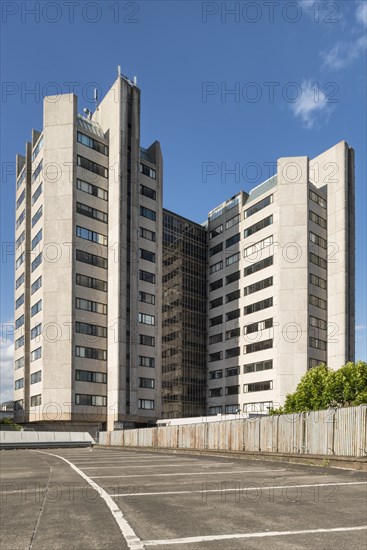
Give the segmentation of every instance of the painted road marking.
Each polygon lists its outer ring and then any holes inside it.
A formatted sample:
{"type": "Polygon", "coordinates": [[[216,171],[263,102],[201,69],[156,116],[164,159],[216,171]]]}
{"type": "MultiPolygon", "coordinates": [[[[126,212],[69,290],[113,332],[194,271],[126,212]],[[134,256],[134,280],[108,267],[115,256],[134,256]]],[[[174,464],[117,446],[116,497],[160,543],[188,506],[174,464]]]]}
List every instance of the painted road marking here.
{"type": "Polygon", "coordinates": [[[362,526],[348,527],[333,528],[287,531],[259,532],[255,533],[233,534],[222,535],[204,536],[193,537],[173,539],[155,540],[149,540],[143,541],[144,546],[157,546],[162,545],[185,544],[205,542],[234,539],[257,538],[285,536],[291,536],[303,534],[342,532],[358,531],[367,529],[366,525],[362,526]]]}
{"type": "Polygon", "coordinates": [[[91,476],[91,479],[102,478],[115,478],[124,477],[122,478],[131,477],[150,477],[173,476],[182,476],[205,475],[214,475],[223,474],[236,475],[240,473],[264,473],[271,472],[288,471],[285,469],[277,469],[271,470],[270,468],[266,470],[237,470],[239,471],[232,470],[226,471],[204,472],[198,472],[176,473],[165,473],[145,474],[113,475],[91,476]]]}
{"type": "Polygon", "coordinates": [[[85,479],[90,486],[97,491],[102,499],[103,499],[110,510],[130,550],[144,550],[144,546],[140,538],[137,536],[132,528],[124,517],[122,512],[108,493],[101,487],[70,461],[63,457],[55,454],[42,451],[36,451],[34,450],[30,452],[35,452],[44,454],[55,457],[65,462],[84,479],[85,479]]]}

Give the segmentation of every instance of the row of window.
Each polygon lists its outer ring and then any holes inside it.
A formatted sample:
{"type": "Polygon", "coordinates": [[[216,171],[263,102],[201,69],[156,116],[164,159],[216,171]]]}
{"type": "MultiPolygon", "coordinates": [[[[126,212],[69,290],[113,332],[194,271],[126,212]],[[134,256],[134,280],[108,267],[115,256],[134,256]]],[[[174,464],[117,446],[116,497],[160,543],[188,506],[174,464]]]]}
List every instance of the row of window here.
{"type": "Polygon", "coordinates": [[[35,160],[43,146],[43,141],[44,143],[43,136],[41,136],[37,144],[32,153],[32,162],[35,160]]]}
{"type": "Polygon", "coordinates": [[[105,167],[84,157],[78,155],[77,158],[77,165],[83,169],[90,171],[98,175],[103,177],[108,178],[108,169],[105,167]]]}
{"type": "MultiPolygon", "coordinates": [[[[273,256],[264,259],[256,263],[249,266],[244,269],[244,277],[249,275],[272,265],[273,265],[273,256]]],[[[241,275],[241,271],[236,271],[226,277],[225,282],[227,285],[240,279],[241,275]]],[[[213,291],[219,288],[223,287],[223,279],[219,279],[209,284],[209,290],[213,291]]]]}
{"type": "MultiPolygon", "coordinates": [[[[76,207],[76,211],[80,214],[102,222],[107,224],[108,222],[108,217],[107,213],[79,202],[77,202],[76,207]]],[[[90,240],[92,239],[87,239],[90,240]]]]}
{"type": "MultiPolygon", "coordinates": [[[[243,386],[243,392],[246,393],[263,391],[272,390],[273,388],[273,381],[272,380],[268,381],[264,381],[245,384],[243,386]]],[[[235,395],[240,393],[240,385],[235,385],[231,386],[227,386],[224,388],[225,392],[225,395],[235,395]]],[[[213,388],[209,389],[209,397],[219,397],[223,395],[223,388],[213,388]]]]}
{"type": "Polygon", "coordinates": [[[146,165],[142,163],[140,163],[140,173],[141,173],[153,179],[156,179],[156,172],[155,170],[150,168],[146,165]]]}
{"type": "MultiPolygon", "coordinates": [[[[269,349],[273,347],[273,339],[264,340],[243,346],[243,353],[246,354],[252,353],[269,349]]],[[[240,355],[240,347],[232,348],[225,351],[225,359],[236,357],[240,355]]],[[[219,351],[214,353],[209,354],[209,362],[214,362],[219,361],[223,359],[223,351],[219,351]]]]}
{"type": "Polygon", "coordinates": [[[95,242],[102,245],[107,246],[107,236],[91,230],[78,226],[76,226],[76,236],[84,239],[90,241],[95,242]]]}
{"type": "Polygon", "coordinates": [[[108,156],[108,146],[107,146],[100,142],[78,131],[77,134],[77,141],[82,144],[106,156],[108,156]]]}
{"type": "Polygon", "coordinates": [[[224,213],[228,211],[238,205],[240,201],[240,196],[236,196],[231,199],[230,199],[222,206],[215,209],[214,211],[210,212],[208,217],[209,221],[212,221],[219,217],[224,213]]]}

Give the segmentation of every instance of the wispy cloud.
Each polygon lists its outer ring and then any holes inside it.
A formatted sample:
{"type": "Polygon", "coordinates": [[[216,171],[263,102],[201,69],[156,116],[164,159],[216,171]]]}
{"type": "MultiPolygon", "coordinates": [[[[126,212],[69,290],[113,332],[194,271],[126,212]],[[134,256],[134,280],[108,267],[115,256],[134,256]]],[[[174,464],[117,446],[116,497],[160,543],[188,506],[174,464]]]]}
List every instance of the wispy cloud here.
{"type": "Polygon", "coordinates": [[[361,24],[365,29],[367,26],[367,4],[365,0],[358,3],[356,8],[355,15],[357,22],[357,23],[361,24]]]}
{"type": "Polygon", "coordinates": [[[358,58],[362,52],[366,50],[366,36],[362,35],[356,40],[348,42],[338,42],[328,51],[320,53],[324,61],[322,67],[328,67],[335,70],[341,69],[351,64],[354,60],[358,58]]]}
{"type": "Polygon", "coordinates": [[[315,86],[313,82],[309,80],[310,81],[304,81],[301,86],[302,90],[302,94],[298,100],[290,105],[295,117],[301,119],[306,128],[311,128],[313,127],[317,117],[322,114],[330,114],[332,107],[327,101],[326,95],[321,90],[315,91],[315,86]]]}
{"type": "Polygon", "coordinates": [[[361,325],[358,324],[355,326],[355,330],[358,331],[365,331],[367,328],[367,326],[362,324],[361,325]]]}

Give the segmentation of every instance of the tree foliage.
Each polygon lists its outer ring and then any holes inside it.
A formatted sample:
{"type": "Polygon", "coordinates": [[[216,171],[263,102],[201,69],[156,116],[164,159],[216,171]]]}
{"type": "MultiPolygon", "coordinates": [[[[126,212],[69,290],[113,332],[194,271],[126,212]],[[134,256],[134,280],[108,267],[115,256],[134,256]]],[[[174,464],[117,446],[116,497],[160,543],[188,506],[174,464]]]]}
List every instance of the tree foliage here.
{"type": "Polygon", "coordinates": [[[367,363],[360,361],[356,363],[350,362],[339,369],[335,371],[322,364],[311,369],[303,376],[298,385],[295,392],[287,395],[284,406],[277,409],[273,409],[270,414],[279,414],[326,409],[330,407],[336,407],[357,406],[363,404],[367,404],[367,363]]]}

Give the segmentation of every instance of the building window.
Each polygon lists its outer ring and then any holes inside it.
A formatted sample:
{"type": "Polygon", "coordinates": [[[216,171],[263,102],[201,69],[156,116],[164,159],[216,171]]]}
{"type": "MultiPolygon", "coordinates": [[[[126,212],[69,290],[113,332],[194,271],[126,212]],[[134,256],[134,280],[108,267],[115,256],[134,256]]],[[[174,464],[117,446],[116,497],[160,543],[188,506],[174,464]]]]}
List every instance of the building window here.
{"type": "Polygon", "coordinates": [[[40,382],[41,382],[42,378],[42,371],[40,370],[36,372],[31,374],[31,377],[30,384],[34,384],[40,382]]]}
{"type": "Polygon", "coordinates": [[[43,210],[43,206],[41,205],[37,212],[36,212],[32,218],[31,224],[32,228],[33,228],[42,216],[43,210]]]}
{"type": "Polygon", "coordinates": [[[107,404],[107,397],[105,396],[94,395],[80,394],[75,394],[75,404],[77,405],[92,406],[106,406],[107,404]]]}
{"type": "Polygon", "coordinates": [[[154,284],[155,282],[155,274],[143,270],[139,270],[139,279],[146,282],[154,284]]]}
{"type": "Polygon", "coordinates": [[[327,281],[324,279],[315,275],[312,273],[311,272],[309,276],[310,278],[310,283],[321,288],[326,290],[327,288],[327,281]]]}
{"type": "Polygon", "coordinates": [[[22,284],[23,286],[23,284],[25,280],[25,274],[23,273],[17,278],[15,288],[18,289],[22,284]]]}
{"type": "Polygon", "coordinates": [[[309,343],[310,347],[325,351],[326,349],[326,341],[321,340],[316,338],[310,337],[309,339],[309,343]]]}
{"type": "Polygon", "coordinates": [[[75,374],[75,380],[77,381],[95,383],[107,384],[107,374],[102,372],[97,372],[93,371],[83,370],[76,369],[75,374]]]}
{"type": "Polygon", "coordinates": [[[241,292],[239,288],[238,290],[232,292],[226,295],[226,303],[228,303],[239,299],[240,297],[241,292]]]}
{"type": "Polygon", "coordinates": [[[327,308],[327,302],[324,300],[315,296],[310,294],[309,297],[309,302],[310,304],[324,310],[328,309],[327,308]]]}
{"type": "Polygon", "coordinates": [[[238,318],[240,317],[240,309],[235,309],[237,310],[233,310],[230,312],[226,313],[226,320],[227,322],[238,318]]]}
{"type": "Polygon", "coordinates": [[[223,226],[222,224],[218,226],[210,231],[210,239],[214,238],[219,235],[223,232],[223,226]]]}
{"type": "Polygon", "coordinates": [[[16,224],[16,229],[18,229],[24,220],[25,218],[25,211],[24,209],[18,218],[17,217],[16,224]]]}
{"type": "Polygon", "coordinates": [[[320,360],[310,358],[309,361],[308,369],[309,369],[313,368],[317,366],[321,363],[320,360]]]}
{"type": "Polygon", "coordinates": [[[155,316],[142,313],[139,313],[139,323],[154,326],[155,324],[155,316]]]}
{"type": "Polygon", "coordinates": [[[236,328],[226,331],[226,341],[231,339],[238,338],[239,338],[240,334],[240,327],[236,327],[236,328]]]}
{"type": "Polygon", "coordinates": [[[230,284],[240,279],[241,274],[240,271],[237,271],[231,274],[226,277],[226,285],[230,284]]]}
{"type": "Polygon", "coordinates": [[[227,377],[236,376],[240,374],[240,370],[239,366],[237,366],[235,367],[227,368],[225,371],[225,376],[227,377]]]}
{"type": "Polygon", "coordinates": [[[22,358],[17,359],[14,364],[14,369],[17,370],[21,368],[24,368],[25,364],[25,359],[24,357],[20,357],[22,358]]]}
{"type": "Polygon", "coordinates": [[[80,357],[80,358],[97,360],[106,361],[107,359],[107,351],[105,350],[95,348],[80,346],[75,346],[75,353],[76,357],[80,357]]]}
{"type": "Polygon", "coordinates": [[[107,236],[87,229],[79,226],[77,226],[76,229],[76,236],[84,239],[90,241],[95,242],[99,244],[107,246],[107,236]]]}
{"type": "Polygon", "coordinates": [[[244,346],[244,353],[247,354],[256,352],[272,348],[273,346],[273,339],[267,339],[269,340],[265,340],[244,346]]]}
{"type": "Polygon", "coordinates": [[[89,300],[78,298],[76,298],[76,309],[78,309],[95,313],[106,315],[107,313],[107,305],[105,304],[89,300]]]}
{"type": "Polygon", "coordinates": [[[209,337],[209,343],[210,345],[222,342],[223,340],[223,335],[224,334],[220,333],[209,337]]]}
{"type": "Polygon", "coordinates": [[[155,358],[151,357],[141,356],[139,356],[139,366],[151,368],[155,368],[155,358]]]}
{"type": "Polygon", "coordinates": [[[32,162],[35,160],[43,146],[43,136],[41,136],[38,141],[38,142],[35,147],[32,154],[32,162]]]}
{"type": "Polygon", "coordinates": [[[40,406],[42,403],[42,398],[41,394],[39,394],[37,395],[31,396],[30,403],[31,407],[38,406],[40,406]]]}
{"type": "Polygon", "coordinates": [[[156,179],[156,172],[155,170],[148,167],[147,165],[140,163],[140,173],[141,173],[153,179],[156,179]]]}
{"type": "Polygon", "coordinates": [[[143,206],[140,206],[140,215],[153,221],[156,221],[156,212],[150,209],[143,206]]]}
{"type": "Polygon", "coordinates": [[[245,258],[253,254],[256,254],[261,250],[273,244],[273,237],[272,235],[260,241],[255,244],[248,247],[244,249],[244,256],[245,258]]]}
{"type": "Polygon", "coordinates": [[[222,396],[222,392],[223,392],[222,388],[213,388],[209,389],[209,397],[218,397],[222,396]]]}
{"type": "Polygon", "coordinates": [[[151,336],[139,334],[139,344],[147,346],[155,347],[155,338],[151,336]]]}
{"type": "Polygon", "coordinates": [[[244,211],[244,217],[247,218],[255,214],[267,206],[273,203],[273,195],[269,195],[269,196],[263,199],[244,211]]]}
{"type": "Polygon", "coordinates": [[[225,225],[227,230],[236,225],[240,222],[240,214],[239,214],[235,216],[228,220],[227,220],[225,225]]]}
{"type": "Polygon", "coordinates": [[[16,350],[24,346],[24,335],[19,338],[15,340],[15,350],[16,350]]]}
{"type": "Polygon", "coordinates": [[[75,332],[78,333],[90,336],[100,337],[103,338],[107,338],[107,328],[102,326],[80,322],[76,322],[75,325],[75,332]]]}
{"type": "Polygon", "coordinates": [[[234,347],[236,348],[232,348],[225,351],[225,358],[227,359],[237,357],[240,355],[240,347],[234,347]]]}
{"type": "Polygon", "coordinates": [[[78,131],[77,134],[77,141],[82,144],[106,156],[108,156],[108,147],[102,143],[78,131]]]}
{"type": "Polygon", "coordinates": [[[24,230],[18,238],[17,237],[16,244],[16,250],[18,250],[18,249],[25,240],[25,232],[24,230]]]}
{"type": "Polygon", "coordinates": [[[25,181],[26,177],[26,171],[24,167],[22,171],[20,174],[16,184],[16,188],[19,189],[19,188],[24,181],[25,181]]]}
{"type": "Polygon", "coordinates": [[[42,300],[39,300],[36,304],[31,307],[31,317],[32,317],[42,310],[42,300]]]}
{"type": "Polygon", "coordinates": [[[326,219],[318,215],[312,211],[310,209],[309,214],[309,218],[310,220],[324,229],[328,228],[327,227],[327,224],[326,219]]]}
{"type": "Polygon", "coordinates": [[[32,196],[32,207],[36,202],[38,198],[39,198],[42,193],[42,182],[37,188],[36,190],[32,196]]]}
{"type": "Polygon", "coordinates": [[[139,409],[150,410],[154,410],[154,400],[143,399],[139,399],[138,401],[138,405],[139,409]]]}
{"type": "Polygon", "coordinates": [[[223,297],[219,297],[209,302],[209,309],[213,309],[222,305],[223,303],[223,297]]]}
{"type": "Polygon", "coordinates": [[[311,200],[320,206],[325,209],[327,208],[327,204],[326,200],[316,193],[314,191],[310,190],[309,192],[309,196],[311,200]]]}
{"type": "Polygon", "coordinates": [[[24,386],[24,378],[20,378],[22,379],[15,380],[14,389],[17,390],[22,389],[24,386]]]}
{"type": "Polygon", "coordinates": [[[33,272],[42,262],[42,253],[41,253],[35,258],[36,259],[32,261],[31,266],[31,271],[33,272]]]}
{"type": "Polygon", "coordinates": [[[16,300],[15,305],[15,309],[17,309],[22,305],[24,304],[24,293],[16,300]]]}
{"type": "Polygon", "coordinates": [[[144,196],[149,198],[153,200],[156,200],[156,191],[152,189],[141,184],[140,187],[140,193],[144,196]]]}
{"type": "Polygon", "coordinates": [[[273,277],[269,277],[269,278],[264,279],[255,283],[244,288],[244,295],[246,296],[264,289],[269,287],[273,285],[273,277]]]}
{"type": "Polygon", "coordinates": [[[30,361],[33,362],[41,358],[42,356],[42,348],[40,347],[31,352],[30,361]]]}
{"type": "Polygon", "coordinates": [[[226,248],[233,246],[239,242],[241,237],[239,232],[226,240],[226,248]]]}
{"type": "Polygon", "coordinates": [[[42,287],[42,276],[40,276],[31,286],[31,295],[33,295],[38,289],[42,287]]]}
{"type": "Polygon", "coordinates": [[[79,274],[76,274],[76,284],[82,286],[105,292],[107,292],[107,282],[99,279],[79,274]]]}
{"type": "Polygon", "coordinates": [[[273,327],[273,320],[274,319],[270,318],[265,320],[249,324],[245,326],[244,327],[243,331],[244,335],[245,335],[257,332],[262,330],[269,329],[273,327]]]}
{"type": "Polygon", "coordinates": [[[217,352],[209,354],[209,362],[215,362],[221,360],[223,356],[223,352],[222,351],[218,351],[220,352],[217,352]]]}
{"type": "Polygon", "coordinates": [[[24,314],[23,314],[18,318],[16,319],[15,324],[15,330],[17,330],[22,326],[24,325],[25,319],[24,314]]]}
{"type": "Polygon", "coordinates": [[[154,389],[155,387],[155,379],[145,378],[140,377],[139,380],[139,387],[143,388],[154,389]]]}
{"type": "Polygon", "coordinates": [[[225,389],[225,394],[228,395],[235,395],[240,393],[240,386],[238,385],[233,385],[231,386],[227,386],[225,389]]]}
{"type": "Polygon", "coordinates": [[[78,189],[93,196],[97,197],[106,201],[108,200],[108,192],[101,188],[97,186],[80,179],[77,179],[76,184],[77,189],[78,189]]]}
{"type": "Polygon", "coordinates": [[[215,255],[223,250],[223,243],[219,243],[213,247],[209,249],[209,257],[211,257],[215,255]]]}
{"type": "Polygon", "coordinates": [[[240,196],[238,195],[230,199],[222,206],[218,207],[214,210],[210,212],[208,217],[209,221],[212,221],[231,209],[238,205],[240,201],[240,196]]]}
{"type": "Polygon", "coordinates": [[[42,323],[40,323],[31,329],[31,340],[32,340],[41,335],[42,331],[42,323]]]}
{"type": "Polygon", "coordinates": [[[226,258],[226,266],[228,266],[238,262],[240,259],[240,253],[238,252],[226,258]]]}
{"type": "Polygon", "coordinates": [[[218,316],[213,318],[212,317],[209,321],[209,326],[211,327],[216,326],[222,323],[223,321],[223,316],[221,315],[218,316]]]}
{"type": "Polygon", "coordinates": [[[232,405],[226,405],[225,408],[225,414],[236,414],[240,412],[240,408],[239,404],[236,404],[232,405]]]}
{"type": "Polygon", "coordinates": [[[76,260],[91,265],[105,269],[109,268],[108,267],[108,260],[105,258],[101,256],[90,253],[80,250],[76,249],[76,260]]]}
{"type": "Polygon", "coordinates": [[[246,393],[262,391],[271,390],[273,389],[273,381],[264,381],[262,382],[258,382],[244,385],[244,392],[246,393]]]}
{"type": "Polygon", "coordinates": [[[155,303],[155,295],[145,292],[139,291],[139,301],[142,302],[154,305],[155,303]]]}
{"type": "Polygon", "coordinates": [[[221,414],[222,412],[222,406],[212,406],[208,408],[208,414],[209,416],[214,415],[221,414]]]}
{"type": "Polygon", "coordinates": [[[209,371],[209,380],[216,379],[221,379],[223,376],[223,371],[224,370],[221,369],[217,370],[209,371]]]}
{"type": "Polygon", "coordinates": [[[31,249],[34,250],[34,249],[42,239],[42,229],[39,230],[39,231],[33,239],[32,238],[31,245],[31,249]]]}
{"type": "Polygon", "coordinates": [[[108,217],[107,213],[104,212],[79,202],[77,202],[76,207],[76,211],[80,214],[107,224],[108,222],[108,217]]]}
{"type": "Polygon", "coordinates": [[[43,160],[41,160],[34,171],[32,175],[31,180],[32,184],[36,181],[42,170],[43,166],[43,160]]]}
{"type": "Polygon", "coordinates": [[[323,238],[316,234],[310,231],[309,234],[309,240],[313,243],[321,247],[322,248],[327,249],[327,241],[323,238]]]}
{"type": "Polygon", "coordinates": [[[320,329],[325,330],[327,330],[327,323],[325,320],[314,317],[310,315],[309,318],[309,322],[310,326],[320,329]]]}
{"type": "Polygon", "coordinates": [[[140,258],[150,262],[155,263],[156,259],[156,257],[155,253],[152,252],[144,249],[140,249],[140,258]]]}
{"type": "Polygon", "coordinates": [[[150,241],[155,242],[156,240],[156,233],[145,228],[141,227],[140,228],[140,237],[141,237],[150,241]]]}
{"type": "Polygon", "coordinates": [[[209,273],[212,274],[222,269],[223,267],[223,262],[221,261],[219,262],[218,262],[209,267],[209,273]]]}
{"type": "Polygon", "coordinates": [[[267,227],[273,223],[273,215],[271,215],[244,230],[244,237],[246,238],[263,229],[267,227]]]}
{"type": "Polygon", "coordinates": [[[24,189],[21,194],[17,200],[16,205],[16,209],[18,209],[20,207],[23,202],[25,198],[25,189],[24,189]]]}
{"type": "Polygon", "coordinates": [[[247,276],[273,265],[273,256],[264,259],[249,266],[244,269],[244,276],[247,276]]]}
{"type": "Polygon", "coordinates": [[[108,169],[99,164],[92,161],[86,158],[82,157],[78,155],[77,158],[77,165],[83,169],[90,171],[98,175],[103,177],[108,178],[108,169]]]}
{"type": "Polygon", "coordinates": [[[246,374],[256,372],[260,372],[265,370],[269,370],[273,369],[273,361],[271,360],[266,360],[268,361],[263,361],[244,365],[244,369],[243,370],[244,374],[246,374]]]}
{"type": "Polygon", "coordinates": [[[223,287],[223,279],[218,279],[218,280],[209,284],[209,290],[212,291],[213,291],[222,287],[223,287]]]}
{"type": "Polygon", "coordinates": [[[16,263],[16,264],[15,268],[17,269],[24,263],[25,259],[25,252],[24,252],[17,258],[16,263]]]}
{"type": "Polygon", "coordinates": [[[310,262],[324,269],[327,269],[327,261],[323,258],[311,252],[309,254],[309,258],[310,262]]]}
{"type": "Polygon", "coordinates": [[[244,307],[244,315],[247,315],[273,306],[273,298],[271,297],[244,307]]]}

